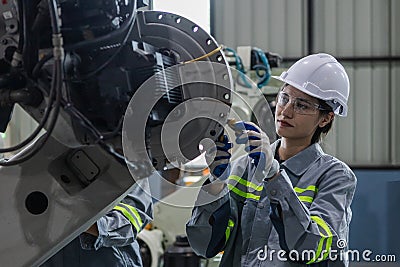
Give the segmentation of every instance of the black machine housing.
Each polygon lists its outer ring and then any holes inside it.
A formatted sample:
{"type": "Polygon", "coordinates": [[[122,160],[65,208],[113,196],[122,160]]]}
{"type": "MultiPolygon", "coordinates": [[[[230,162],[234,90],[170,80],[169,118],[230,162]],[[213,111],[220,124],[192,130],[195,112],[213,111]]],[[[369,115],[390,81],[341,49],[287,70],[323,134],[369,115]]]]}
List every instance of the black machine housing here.
{"type": "MultiPolygon", "coordinates": [[[[73,148],[82,145],[95,145],[107,141],[112,144],[116,151],[122,154],[121,131],[124,114],[131,98],[142,83],[155,74],[167,68],[202,55],[179,54],[173,47],[161,43],[144,40],[138,20],[138,15],[143,15],[143,24],[155,14],[142,14],[136,10],[147,5],[147,1],[109,0],[92,1],[74,0],[58,0],[58,7],[61,23],[61,32],[64,42],[62,105],[54,135],[73,148]]],[[[9,11],[15,19],[12,32],[6,20],[0,22],[0,34],[3,34],[0,40],[0,52],[4,53],[0,59],[0,132],[4,132],[11,117],[13,105],[19,103],[37,122],[41,121],[50,94],[51,74],[53,65],[52,48],[52,30],[50,26],[48,0],[35,0],[29,1],[19,0],[16,5],[11,2],[1,7],[2,11],[9,11]],[[23,89],[24,97],[16,98],[8,97],[16,90],[23,89]],[[21,59],[17,65],[14,61],[17,53],[21,54],[21,59]],[[2,94],[8,96],[1,99],[2,94]],[[14,42],[3,41],[10,39],[14,42]]],[[[165,92],[165,96],[158,101],[148,118],[148,128],[154,128],[161,124],[173,108],[184,101],[185,97],[181,87],[177,87],[167,93],[166,85],[168,81],[179,84],[179,76],[172,72],[158,82],[159,92],[165,92]]],[[[214,49],[218,47],[211,36],[196,35],[206,39],[201,41],[207,49],[214,49]]],[[[166,27],[171,28],[169,20],[176,21],[174,15],[164,16],[166,27]]],[[[218,53],[219,57],[206,60],[224,63],[223,55],[218,53]]],[[[199,47],[197,37],[192,40],[194,46],[199,47]]],[[[149,135],[147,142],[150,148],[152,140],[149,135]]],[[[230,99],[222,99],[226,104],[230,105],[230,99]]],[[[193,34],[194,30],[190,28],[187,34],[193,34]]],[[[172,40],[171,43],[179,43],[180,40],[172,40]]],[[[184,51],[191,51],[190,47],[184,51]]]]}

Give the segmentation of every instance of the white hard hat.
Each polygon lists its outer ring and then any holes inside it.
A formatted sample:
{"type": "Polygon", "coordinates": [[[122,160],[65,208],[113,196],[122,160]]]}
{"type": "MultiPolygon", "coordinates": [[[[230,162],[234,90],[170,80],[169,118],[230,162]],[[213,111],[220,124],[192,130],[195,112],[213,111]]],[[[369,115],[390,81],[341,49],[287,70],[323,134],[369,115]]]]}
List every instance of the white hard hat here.
{"type": "Polygon", "coordinates": [[[299,60],[291,66],[288,70],[283,72],[280,76],[272,76],[272,77],[290,85],[309,95],[325,101],[333,109],[334,113],[340,116],[347,116],[347,103],[349,95],[350,85],[348,76],[343,66],[331,55],[322,53],[307,56],[299,60]]]}

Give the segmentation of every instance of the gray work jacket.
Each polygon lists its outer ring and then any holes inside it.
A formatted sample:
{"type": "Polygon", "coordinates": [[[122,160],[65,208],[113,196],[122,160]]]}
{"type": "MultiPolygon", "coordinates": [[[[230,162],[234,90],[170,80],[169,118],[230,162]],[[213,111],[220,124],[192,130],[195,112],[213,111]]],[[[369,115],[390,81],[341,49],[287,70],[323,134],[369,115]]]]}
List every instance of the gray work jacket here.
{"type": "MultiPolygon", "coordinates": [[[[334,157],[324,153],[318,143],[312,145],[280,164],[280,174],[274,178],[267,180],[260,177],[260,184],[254,184],[254,175],[260,175],[249,157],[245,156],[233,162],[230,175],[222,197],[208,204],[197,206],[193,209],[191,217],[186,226],[189,242],[197,254],[209,259],[224,250],[220,266],[306,266],[310,263],[314,266],[348,266],[348,261],[346,256],[349,226],[352,214],[350,207],[356,187],[356,177],[347,165],[334,157]]],[[[205,190],[201,190],[197,200],[211,197],[205,190]]],[[[280,144],[279,139],[272,146],[273,153],[280,144]]]]}
{"type": "Polygon", "coordinates": [[[144,186],[148,187],[148,180],[140,180],[140,187],[137,182],[130,193],[113,209],[100,218],[97,223],[99,234],[98,238],[84,232],[44,263],[41,267],[108,267],[131,267],[142,266],[142,261],[140,255],[140,250],[139,245],[136,239],[137,234],[152,220],[152,199],[147,188],[146,192],[141,188],[144,186]]]}

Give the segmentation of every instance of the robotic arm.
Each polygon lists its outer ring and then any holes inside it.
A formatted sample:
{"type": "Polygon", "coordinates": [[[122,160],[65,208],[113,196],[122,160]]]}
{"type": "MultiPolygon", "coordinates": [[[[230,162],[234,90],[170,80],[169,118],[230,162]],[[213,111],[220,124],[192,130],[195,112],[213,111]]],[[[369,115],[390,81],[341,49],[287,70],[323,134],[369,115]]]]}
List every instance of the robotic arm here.
{"type": "Polygon", "coordinates": [[[11,159],[0,161],[0,203],[8,203],[0,208],[0,233],[4,241],[0,243],[0,256],[5,266],[30,266],[42,263],[119,202],[129,191],[136,179],[145,178],[181,155],[190,160],[198,155],[198,144],[205,138],[216,139],[221,131],[231,104],[230,89],[232,85],[231,73],[219,46],[211,36],[189,20],[174,14],[152,11],[137,11],[138,7],[145,5],[143,1],[20,0],[16,1],[7,0],[0,4],[1,17],[0,22],[0,132],[4,132],[11,118],[13,107],[17,103],[40,124],[26,140],[12,147],[0,149],[0,153],[24,149],[11,159]],[[218,101],[224,107],[209,110],[208,118],[187,119],[188,109],[194,105],[184,104],[198,98],[218,101]],[[174,125],[179,121],[187,121],[187,125],[174,135],[161,134],[166,121],[174,125]],[[165,152],[161,143],[174,143],[178,137],[181,150],[177,155],[165,152]],[[143,150],[137,143],[140,138],[130,137],[130,127],[135,127],[142,123],[143,150]],[[156,99],[147,112],[142,113],[143,100],[156,99]],[[190,66],[189,61],[200,61],[205,64],[190,66]],[[123,143],[131,147],[128,154],[123,148],[123,143]],[[40,137],[41,129],[47,131],[40,137]]]}

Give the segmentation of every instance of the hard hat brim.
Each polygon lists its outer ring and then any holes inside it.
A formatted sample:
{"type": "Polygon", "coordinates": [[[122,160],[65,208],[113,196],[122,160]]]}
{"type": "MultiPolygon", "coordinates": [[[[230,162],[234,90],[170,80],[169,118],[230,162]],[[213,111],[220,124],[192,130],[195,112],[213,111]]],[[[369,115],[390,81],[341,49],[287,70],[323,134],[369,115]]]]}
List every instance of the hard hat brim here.
{"type": "Polygon", "coordinates": [[[284,80],[279,77],[281,76],[271,76],[271,78],[273,78],[282,82],[286,82],[284,80]]]}
{"type": "MultiPolygon", "coordinates": [[[[304,89],[302,86],[291,81],[286,80],[282,78],[280,77],[282,76],[271,76],[271,77],[284,83],[288,84],[305,93],[306,94],[316,98],[324,101],[328,101],[332,99],[323,99],[319,96],[309,91],[304,89]]],[[[347,116],[347,105],[343,103],[341,102],[343,101],[339,101],[340,104],[345,107],[345,110],[341,112],[335,110],[334,113],[339,116],[343,116],[343,117],[347,116]]],[[[328,105],[332,106],[329,104],[328,104],[328,105]]]]}

